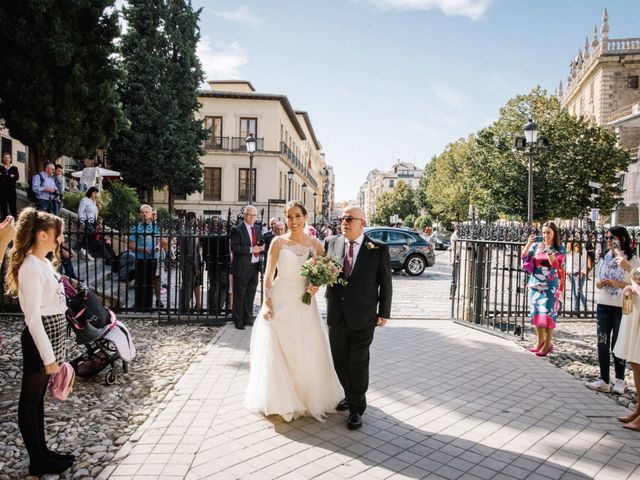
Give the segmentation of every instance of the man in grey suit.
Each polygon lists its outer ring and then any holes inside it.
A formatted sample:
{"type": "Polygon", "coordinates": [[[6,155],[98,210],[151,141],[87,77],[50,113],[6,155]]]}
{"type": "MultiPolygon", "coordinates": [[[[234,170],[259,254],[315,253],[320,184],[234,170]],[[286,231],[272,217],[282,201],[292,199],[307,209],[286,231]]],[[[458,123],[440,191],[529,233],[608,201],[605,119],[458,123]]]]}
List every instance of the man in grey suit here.
{"type": "Polygon", "coordinates": [[[257,209],[253,206],[249,205],[244,208],[244,220],[230,230],[230,242],[232,254],[231,270],[233,278],[233,302],[232,315],[236,328],[242,330],[248,325],[253,325],[253,305],[259,278],[260,260],[261,254],[264,250],[261,228],[255,226],[257,215],[257,209]]]}
{"type": "Polygon", "coordinates": [[[329,336],[334,366],[345,393],[345,398],[337,406],[337,410],[350,410],[347,425],[348,429],[359,429],[362,424],[361,417],[366,408],[366,394],[369,378],[369,348],[372,342],[376,326],[383,327],[390,316],[392,293],[392,273],[388,248],[385,244],[375,241],[364,234],[365,215],[361,208],[353,206],[344,209],[340,218],[342,234],[327,239],[325,243],[326,254],[344,262],[341,276],[347,281],[346,285],[337,284],[326,289],[327,308],[327,321],[329,328],[329,336]]]}

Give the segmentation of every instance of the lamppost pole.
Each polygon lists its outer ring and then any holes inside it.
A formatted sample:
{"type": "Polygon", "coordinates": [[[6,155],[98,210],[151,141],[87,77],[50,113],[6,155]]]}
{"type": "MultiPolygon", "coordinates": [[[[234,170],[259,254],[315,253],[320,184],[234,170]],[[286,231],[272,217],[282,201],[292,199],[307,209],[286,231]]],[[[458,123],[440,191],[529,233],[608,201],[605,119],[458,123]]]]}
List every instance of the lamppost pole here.
{"type": "Polygon", "coordinates": [[[313,204],[314,222],[314,226],[317,222],[316,213],[316,208],[317,192],[314,191],[313,196],[313,204]]]}
{"type": "Polygon", "coordinates": [[[534,156],[538,151],[543,150],[548,146],[548,142],[546,138],[542,137],[538,138],[538,131],[537,124],[531,119],[523,128],[524,137],[516,137],[515,142],[515,146],[517,150],[526,151],[528,159],[528,186],[527,209],[527,219],[528,227],[531,228],[533,224],[533,164],[534,156]]]}
{"type": "Polygon", "coordinates": [[[528,226],[531,227],[533,223],[533,150],[529,146],[528,159],[528,226]]]}
{"type": "Polygon", "coordinates": [[[246,203],[252,204],[254,199],[253,196],[253,154],[256,149],[256,140],[252,132],[245,140],[247,152],[249,153],[250,161],[248,180],[248,202],[246,203]]]}
{"type": "Polygon", "coordinates": [[[302,186],[303,198],[303,204],[305,207],[306,209],[306,194],[307,186],[306,182],[303,182],[302,186]]]}

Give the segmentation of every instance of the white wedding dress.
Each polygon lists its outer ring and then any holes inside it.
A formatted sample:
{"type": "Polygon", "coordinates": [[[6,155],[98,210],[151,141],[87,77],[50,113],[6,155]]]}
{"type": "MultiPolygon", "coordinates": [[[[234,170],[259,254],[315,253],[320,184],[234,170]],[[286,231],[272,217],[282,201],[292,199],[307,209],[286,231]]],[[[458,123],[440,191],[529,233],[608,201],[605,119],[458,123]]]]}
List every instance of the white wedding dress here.
{"type": "Polygon", "coordinates": [[[337,404],[345,395],[335,372],[331,355],[327,331],[314,297],[310,306],[300,301],[306,289],[306,279],[300,275],[300,269],[313,249],[299,245],[289,246],[283,244],[280,249],[277,267],[277,276],[271,289],[272,317],[265,321],[262,310],[254,322],[250,345],[250,373],[245,395],[245,406],[248,410],[269,415],[278,414],[287,422],[302,416],[312,416],[322,421],[327,413],[333,413],[337,404]]]}

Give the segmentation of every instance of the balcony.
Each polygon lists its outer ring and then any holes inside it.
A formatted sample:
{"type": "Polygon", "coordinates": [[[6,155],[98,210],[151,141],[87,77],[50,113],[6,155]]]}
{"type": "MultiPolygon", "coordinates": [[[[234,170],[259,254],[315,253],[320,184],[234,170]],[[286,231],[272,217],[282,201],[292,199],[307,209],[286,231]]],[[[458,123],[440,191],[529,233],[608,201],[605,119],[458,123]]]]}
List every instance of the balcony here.
{"type": "Polygon", "coordinates": [[[629,151],[631,162],[632,163],[638,162],[640,159],[640,146],[636,146],[638,147],[631,148],[629,151]]]}
{"type": "Polygon", "coordinates": [[[611,113],[607,121],[608,126],[615,127],[619,126],[626,127],[640,127],[640,103],[636,102],[636,103],[628,105],[611,113]]]}
{"type": "MultiPolygon", "coordinates": [[[[246,140],[242,137],[219,137],[215,138],[210,138],[204,142],[204,147],[207,152],[216,151],[242,151],[246,153],[246,140]]],[[[264,138],[256,138],[256,151],[264,151],[264,138]]]]}
{"type": "MultiPolygon", "coordinates": [[[[231,150],[234,151],[241,151],[241,150],[246,152],[246,137],[231,137],[231,150]]],[[[256,138],[256,151],[264,151],[264,138],[256,138]]]]}
{"type": "Polygon", "coordinates": [[[204,146],[206,151],[225,150],[229,149],[229,137],[218,137],[216,138],[211,138],[205,141],[205,145],[204,146]]]}
{"type": "Polygon", "coordinates": [[[304,163],[300,161],[297,157],[285,142],[281,142],[281,153],[288,161],[293,170],[297,171],[299,175],[303,177],[308,185],[314,190],[317,190],[318,186],[317,182],[313,176],[310,173],[308,169],[304,163]]]}

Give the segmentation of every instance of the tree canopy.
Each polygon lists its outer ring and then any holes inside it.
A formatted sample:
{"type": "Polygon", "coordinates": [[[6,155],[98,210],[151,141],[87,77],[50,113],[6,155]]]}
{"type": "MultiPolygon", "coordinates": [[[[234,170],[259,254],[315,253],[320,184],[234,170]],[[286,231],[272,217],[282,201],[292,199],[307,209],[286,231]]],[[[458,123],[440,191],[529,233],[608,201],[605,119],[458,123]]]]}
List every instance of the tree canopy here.
{"type": "Polygon", "coordinates": [[[376,209],[371,219],[374,224],[383,225],[390,225],[390,216],[397,214],[402,219],[410,215],[416,215],[416,208],[413,189],[405,182],[399,181],[396,185],[393,190],[381,193],[376,200],[376,209]]]}
{"type": "Polygon", "coordinates": [[[37,1],[0,1],[0,70],[2,77],[0,84],[0,117],[12,136],[30,147],[32,169],[40,167],[45,159],[54,160],[63,154],[81,158],[94,157],[97,149],[106,148],[122,126],[124,120],[115,86],[121,74],[113,54],[113,44],[119,33],[117,14],[113,8],[114,0],[41,0],[37,1]]]}

